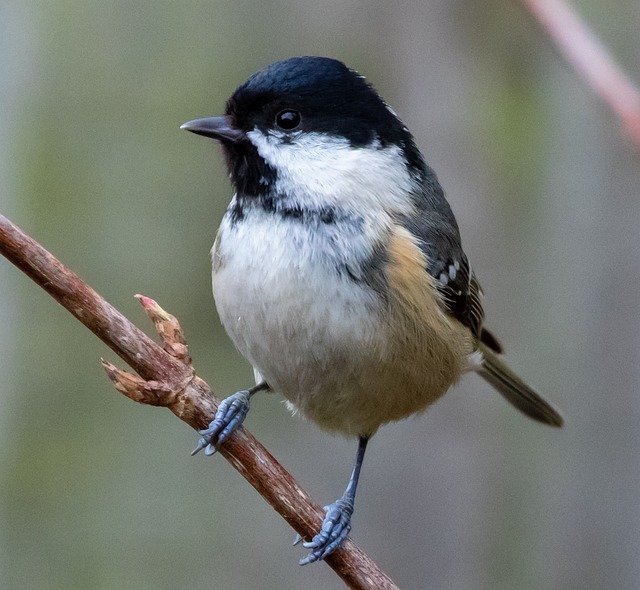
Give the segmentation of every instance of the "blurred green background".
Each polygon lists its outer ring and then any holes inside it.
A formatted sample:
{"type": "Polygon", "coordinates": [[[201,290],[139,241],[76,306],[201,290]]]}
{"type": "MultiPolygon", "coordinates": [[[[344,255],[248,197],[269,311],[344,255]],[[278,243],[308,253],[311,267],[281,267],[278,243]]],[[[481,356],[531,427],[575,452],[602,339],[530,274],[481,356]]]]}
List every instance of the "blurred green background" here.
{"type": "MultiPolygon", "coordinates": [[[[464,244],[486,292],[487,323],[505,342],[511,364],[564,410],[568,426],[559,432],[524,419],[477,378],[469,377],[424,416],[384,428],[371,444],[362,477],[353,537],[403,589],[627,589],[640,587],[640,156],[620,135],[617,122],[560,57],[519,3],[500,0],[412,0],[405,2],[354,0],[127,2],[121,1],[5,0],[0,6],[0,211],[29,232],[142,328],[150,328],[133,294],[149,294],[182,320],[198,372],[223,396],[251,384],[252,373],[221,331],[210,294],[209,248],[231,192],[217,145],[177,130],[185,120],[220,113],[228,96],[249,74],[278,59],[307,53],[338,57],[368,76],[407,123],[444,185],[462,229],[464,244]]],[[[0,258],[0,587],[4,589],[339,589],[344,586],[325,565],[297,566],[303,551],[290,546],[294,533],[221,458],[188,457],[198,437],[167,411],[135,405],[114,391],[98,363],[101,356],[122,365],[104,345],[10,264],[0,258]]],[[[289,414],[275,395],[256,398],[247,425],[323,505],[343,492],[354,456],[355,442],[330,437],[289,414]]],[[[576,6],[633,75],[640,79],[639,2],[581,0],[576,6]]]]}

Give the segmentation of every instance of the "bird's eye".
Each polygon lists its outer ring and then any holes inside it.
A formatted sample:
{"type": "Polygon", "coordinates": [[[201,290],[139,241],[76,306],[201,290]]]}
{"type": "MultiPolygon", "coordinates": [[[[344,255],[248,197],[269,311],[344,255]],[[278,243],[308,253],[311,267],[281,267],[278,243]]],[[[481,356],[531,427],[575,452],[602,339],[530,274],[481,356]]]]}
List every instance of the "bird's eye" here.
{"type": "Polygon", "coordinates": [[[276,115],[276,123],[279,128],[286,130],[293,130],[300,124],[301,120],[301,116],[299,112],[294,110],[289,109],[285,109],[276,115]]]}

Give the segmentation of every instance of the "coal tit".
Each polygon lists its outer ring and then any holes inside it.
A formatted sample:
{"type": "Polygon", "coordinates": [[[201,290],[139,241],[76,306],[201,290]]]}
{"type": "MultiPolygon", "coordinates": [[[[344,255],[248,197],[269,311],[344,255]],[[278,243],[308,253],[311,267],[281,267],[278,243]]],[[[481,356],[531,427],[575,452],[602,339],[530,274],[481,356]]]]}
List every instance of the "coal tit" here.
{"type": "Polygon", "coordinates": [[[557,410],[513,373],[499,357],[502,350],[498,340],[483,327],[482,291],[461,245],[458,226],[437,178],[424,159],[408,129],[364,77],[337,60],[320,57],[298,57],[278,62],[251,76],[228,100],[225,115],[189,121],[181,128],[220,141],[235,192],[219,229],[213,249],[213,290],[220,319],[232,341],[255,370],[257,386],[225,399],[197,447],[211,455],[242,422],[248,411],[251,396],[262,389],[282,393],[292,411],[306,417],[326,431],[359,438],[355,467],[343,496],[327,507],[322,530],[304,545],[310,551],[301,564],[321,560],[338,548],[350,531],[358,477],[368,441],[381,425],[423,411],[445,393],[466,372],[475,371],[496,388],[508,401],[531,418],[556,427],[564,422],[557,410]]]}

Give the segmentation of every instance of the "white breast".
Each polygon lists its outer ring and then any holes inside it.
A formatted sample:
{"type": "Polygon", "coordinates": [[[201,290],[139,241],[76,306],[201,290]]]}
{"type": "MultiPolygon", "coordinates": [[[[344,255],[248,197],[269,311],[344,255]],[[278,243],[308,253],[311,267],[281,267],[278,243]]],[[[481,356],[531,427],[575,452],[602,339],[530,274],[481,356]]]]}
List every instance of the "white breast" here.
{"type": "MultiPolygon", "coordinates": [[[[297,220],[287,220],[252,209],[240,223],[231,224],[228,219],[223,220],[213,253],[214,259],[213,289],[217,307],[222,323],[238,349],[275,390],[280,392],[298,409],[322,425],[324,413],[333,413],[339,398],[350,395],[350,389],[366,387],[371,366],[379,361],[385,346],[385,326],[381,324],[380,302],[373,293],[353,280],[346,271],[347,264],[357,268],[361,262],[353,251],[359,245],[366,256],[367,249],[357,239],[343,242],[344,231],[335,225],[320,226],[314,230],[297,220]]],[[[352,427],[336,423],[336,430],[350,431],[352,427]]]]}

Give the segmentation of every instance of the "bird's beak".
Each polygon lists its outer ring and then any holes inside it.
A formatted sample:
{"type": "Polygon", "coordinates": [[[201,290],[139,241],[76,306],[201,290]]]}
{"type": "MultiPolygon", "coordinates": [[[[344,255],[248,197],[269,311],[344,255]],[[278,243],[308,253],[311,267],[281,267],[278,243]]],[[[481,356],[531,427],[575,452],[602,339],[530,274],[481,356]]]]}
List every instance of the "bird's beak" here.
{"type": "Polygon", "coordinates": [[[235,126],[232,117],[228,115],[205,118],[197,119],[184,123],[180,128],[196,134],[201,135],[225,142],[230,142],[235,143],[247,137],[242,130],[235,126]]]}

